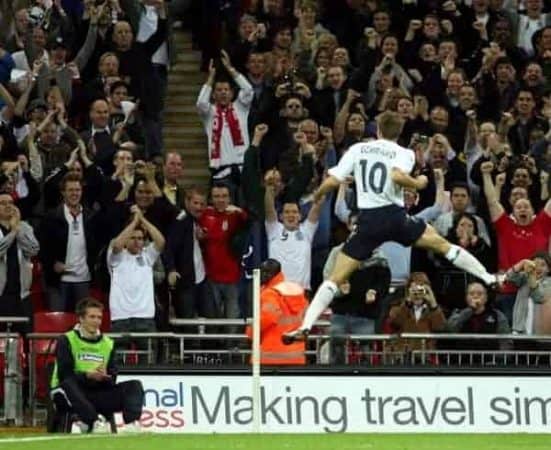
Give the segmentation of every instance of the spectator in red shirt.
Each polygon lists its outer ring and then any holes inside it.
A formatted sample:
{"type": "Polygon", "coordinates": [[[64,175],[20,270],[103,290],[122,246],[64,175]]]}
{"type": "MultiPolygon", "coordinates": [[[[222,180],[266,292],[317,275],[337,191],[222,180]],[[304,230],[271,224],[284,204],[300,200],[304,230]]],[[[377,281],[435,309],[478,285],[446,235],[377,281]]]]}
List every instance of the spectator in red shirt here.
{"type": "Polygon", "coordinates": [[[240,279],[240,258],[232,252],[231,242],[234,235],[245,226],[247,215],[242,209],[230,204],[230,192],[228,186],[216,184],[211,189],[211,196],[212,206],[207,207],[200,218],[199,223],[204,233],[203,242],[203,252],[205,267],[211,298],[218,310],[221,317],[230,318],[240,318],[240,311],[238,301],[238,283],[240,279]]]}
{"type": "MultiPolygon", "coordinates": [[[[496,231],[498,246],[498,270],[506,271],[521,260],[529,258],[538,251],[548,251],[551,232],[551,200],[548,200],[546,206],[536,215],[529,199],[525,198],[518,198],[513,205],[512,216],[507,215],[499,200],[491,176],[494,167],[492,162],[486,162],[481,165],[481,170],[483,175],[484,189],[492,222],[496,231]]],[[[516,295],[516,287],[510,284],[505,284],[497,298],[496,306],[506,315],[511,325],[513,308],[516,295]]]]}

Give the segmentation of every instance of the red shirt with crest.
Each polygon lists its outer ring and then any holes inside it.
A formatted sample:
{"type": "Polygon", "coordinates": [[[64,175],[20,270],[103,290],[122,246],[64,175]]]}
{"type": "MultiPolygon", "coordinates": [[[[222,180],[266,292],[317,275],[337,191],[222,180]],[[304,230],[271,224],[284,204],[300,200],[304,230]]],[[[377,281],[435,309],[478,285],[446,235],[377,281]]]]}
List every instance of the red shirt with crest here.
{"type": "Polygon", "coordinates": [[[226,283],[230,284],[237,283],[240,278],[240,258],[233,254],[231,250],[231,240],[235,233],[239,231],[245,225],[247,218],[247,213],[243,210],[236,212],[218,212],[212,207],[207,207],[200,218],[199,223],[206,235],[205,239],[202,242],[203,255],[206,274],[209,280],[219,283],[226,283]]]}
{"type": "MultiPolygon", "coordinates": [[[[523,259],[531,258],[536,251],[548,251],[549,247],[549,239],[551,235],[551,218],[543,209],[530,224],[523,226],[519,225],[508,215],[504,212],[494,223],[497,235],[498,247],[498,269],[504,272],[523,259]]],[[[510,293],[517,291],[515,287],[511,285],[505,285],[501,292],[510,293]]]]}

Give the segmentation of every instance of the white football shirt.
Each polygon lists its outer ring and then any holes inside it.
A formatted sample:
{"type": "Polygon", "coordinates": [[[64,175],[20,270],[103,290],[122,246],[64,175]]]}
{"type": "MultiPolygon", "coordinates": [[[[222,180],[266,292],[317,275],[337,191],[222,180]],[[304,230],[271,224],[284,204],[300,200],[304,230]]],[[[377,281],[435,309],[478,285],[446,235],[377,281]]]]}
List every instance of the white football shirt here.
{"type": "Polygon", "coordinates": [[[118,253],[113,253],[111,245],[108,250],[107,259],[108,266],[111,277],[111,286],[109,300],[111,320],[122,320],[132,318],[155,318],[155,303],[153,273],[153,265],[159,256],[159,252],[153,243],[148,243],[139,254],[132,254],[125,249],[118,253]]]}
{"type": "Polygon", "coordinates": [[[281,222],[277,221],[271,222],[265,220],[266,231],[268,242],[268,256],[280,262],[282,270],[286,280],[295,282],[299,284],[305,289],[310,289],[311,265],[312,243],[315,234],[318,227],[318,223],[312,223],[307,219],[301,223],[298,229],[291,231],[286,229],[281,222]]]}
{"type": "Polygon", "coordinates": [[[329,170],[329,174],[341,181],[353,174],[356,186],[357,209],[372,209],[391,205],[404,206],[403,193],[403,188],[392,181],[391,176],[392,169],[396,168],[408,174],[412,171],[415,164],[415,156],[413,151],[400,146],[394,142],[382,139],[369,142],[353,144],[344,154],[337,165],[329,170]]]}

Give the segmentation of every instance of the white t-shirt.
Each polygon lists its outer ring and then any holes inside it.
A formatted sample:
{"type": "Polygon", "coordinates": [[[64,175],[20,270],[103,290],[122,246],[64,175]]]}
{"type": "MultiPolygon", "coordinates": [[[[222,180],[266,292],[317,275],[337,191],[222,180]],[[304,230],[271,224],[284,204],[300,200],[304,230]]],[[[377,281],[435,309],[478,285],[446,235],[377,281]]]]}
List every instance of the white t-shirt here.
{"type": "Polygon", "coordinates": [[[64,262],[66,271],[61,277],[61,281],[76,283],[90,281],[91,277],[87,262],[87,254],[86,241],[84,231],[84,224],[82,210],[77,216],[73,216],[66,205],[63,206],[65,218],[68,224],[68,237],[66,253],[66,257],[64,262]]]}
{"type": "Polygon", "coordinates": [[[545,26],[545,14],[541,14],[540,18],[536,19],[532,19],[525,15],[519,15],[518,30],[517,46],[525,50],[530,57],[534,54],[534,49],[532,45],[532,38],[535,32],[541,29],[545,26]]]}
{"type": "Polygon", "coordinates": [[[112,248],[108,249],[107,260],[108,266],[111,277],[111,286],[109,299],[111,320],[120,320],[132,318],[153,318],[155,314],[154,287],[153,278],[153,266],[160,254],[153,242],[144,247],[140,254],[135,255],[130,253],[125,249],[118,253],[113,253],[112,248]]]}
{"type": "Polygon", "coordinates": [[[279,221],[271,222],[267,221],[265,222],[268,241],[268,251],[269,257],[275,259],[281,264],[282,270],[286,280],[295,282],[299,284],[305,289],[310,289],[312,243],[318,224],[306,220],[300,224],[298,229],[291,231],[287,230],[279,221]]]}
{"type": "Polygon", "coordinates": [[[357,143],[350,147],[344,154],[337,165],[329,170],[329,174],[341,181],[353,174],[355,179],[357,203],[358,209],[370,209],[382,207],[394,204],[403,207],[403,188],[392,181],[391,176],[392,169],[397,168],[409,174],[415,165],[415,156],[413,151],[402,147],[391,141],[379,139],[368,143],[357,143]]]}

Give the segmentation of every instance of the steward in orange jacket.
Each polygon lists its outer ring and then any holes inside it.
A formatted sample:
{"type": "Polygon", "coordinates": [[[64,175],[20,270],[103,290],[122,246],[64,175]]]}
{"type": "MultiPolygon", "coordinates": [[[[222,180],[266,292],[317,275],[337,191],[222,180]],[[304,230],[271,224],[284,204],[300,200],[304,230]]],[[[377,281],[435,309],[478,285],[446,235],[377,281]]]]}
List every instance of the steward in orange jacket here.
{"type": "MultiPolygon", "coordinates": [[[[260,323],[261,327],[260,338],[261,364],[268,365],[305,365],[305,344],[302,340],[289,345],[283,345],[281,338],[283,333],[297,328],[302,323],[303,313],[308,305],[303,288],[296,283],[286,281],[281,271],[280,263],[273,259],[269,259],[261,264],[261,291],[260,295],[261,309],[260,323]]],[[[246,333],[252,340],[252,326],[247,326],[246,333]]]]}

